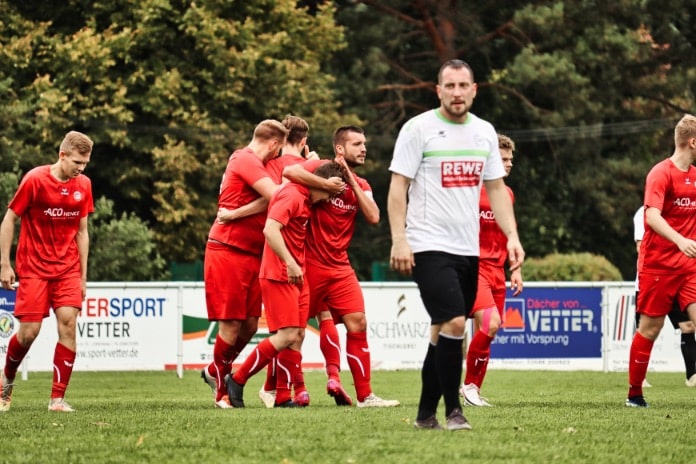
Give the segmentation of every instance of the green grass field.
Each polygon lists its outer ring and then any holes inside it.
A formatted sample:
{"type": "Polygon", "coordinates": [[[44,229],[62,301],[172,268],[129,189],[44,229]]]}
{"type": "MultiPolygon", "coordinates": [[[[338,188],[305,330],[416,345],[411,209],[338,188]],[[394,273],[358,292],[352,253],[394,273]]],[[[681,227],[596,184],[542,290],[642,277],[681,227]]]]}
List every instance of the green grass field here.
{"type": "MultiPolygon", "coordinates": [[[[389,409],[338,408],[325,392],[325,378],[322,372],[305,373],[313,404],[305,409],[265,409],[256,396],[264,373],[253,377],[245,389],[246,409],[214,410],[211,393],[195,371],[187,371],[181,380],[171,372],[75,372],[66,398],[77,411],[73,414],[49,413],[47,407],[51,378],[50,373],[31,373],[28,381],[17,380],[11,411],[0,414],[0,463],[353,463],[517,462],[670,463],[693,461],[696,389],[685,388],[683,374],[650,373],[648,377],[654,388],[645,389],[649,409],[625,408],[626,373],[519,371],[491,370],[482,393],[496,407],[463,409],[473,427],[472,431],[425,431],[412,429],[420,387],[419,371],[374,371],[372,384],[377,395],[401,400],[402,407],[389,409]]],[[[351,395],[350,373],[342,373],[351,395]]],[[[443,421],[442,407],[438,417],[443,421]]]]}

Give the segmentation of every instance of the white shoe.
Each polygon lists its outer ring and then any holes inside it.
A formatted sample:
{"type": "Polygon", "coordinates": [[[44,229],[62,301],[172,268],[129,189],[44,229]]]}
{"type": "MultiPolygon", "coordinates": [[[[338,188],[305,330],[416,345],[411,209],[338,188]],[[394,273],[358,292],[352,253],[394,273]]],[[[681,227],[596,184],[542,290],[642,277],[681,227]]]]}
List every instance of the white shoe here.
{"type": "Polygon", "coordinates": [[[479,387],[474,384],[463,385],[460,389],[460,393],[464,398],[466,404],[473,406],[488,407],[492,406],[486,399],[481,397],[480,394],[479,387]]]}
{"type": "Polygon", "coordinates": [[[74,409],[62,398],[52,398],[49,403],[48,408],[49,411],[58,412],[74,412],[74,409]]]}
{"type": "Polygon", "coordinates": [[[357,403],[357,407],[361,408],[370,407],[393,407],[400,406],[400,402],[397,400],[385,400],[377,396],[373,393],[370,393],[367,397],[357,403]]]}
{"type": "Polygon", "coordinates": [[[201,373],[201,377],[206,384],[211,388],[213,395],[214,399],[216,397],[217,393],[217,382],[215,378],[211,376],[208,372],[208,368],[206,367],[202,369],[201,373]]]}
{"type": "MultiPolygon", "coordinates": [[[[646,380],[648,379],[644,379],[642,385],[643,388],[650,388],[653,386],[646,380]]],[[[688,385],[688,381],[687,379],[687,383],[688,385]]]]}
{"type": "Polygon", "coordinates": [[[228,395],[224,395],[220,400],[215,401],[215,407],[221,409],[228,409],[233,408],[233,407],[230,402],[228,395]]]}
{"type": "Polygon", "coordinates": [[[266,408],[274,408],[276,395],[276,391],[274,390],[268,391],[264,390],[263,385],[258,394],[259,399],[262,401],[266,408]]]}
{"type": "Polygon", "coordinates": [[[4,369],[0,371],[0,412],[5,412],[9,410],[11,406],[11,397],[14,385],[13,380],[5,378],[4,369]]]}
{"type": "Polygon", "coordinates": [[[696,387],[696,373],[689,378],[690,379],[685,380],[685,385],[688,387],[696,387]]]}

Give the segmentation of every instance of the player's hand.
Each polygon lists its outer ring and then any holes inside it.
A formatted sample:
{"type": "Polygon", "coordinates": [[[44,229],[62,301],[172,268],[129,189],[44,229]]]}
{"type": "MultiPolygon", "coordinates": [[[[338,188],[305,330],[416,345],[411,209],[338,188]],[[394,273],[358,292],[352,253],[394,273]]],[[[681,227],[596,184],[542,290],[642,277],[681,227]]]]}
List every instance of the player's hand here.
{"type": "Polygon", "coordinates": [[[357,181],[352,171],[346,162],[344,157],[339,155],[335,157],[334,161],[341,166],[347,183],[354,189],[358,187],[357,181]]]}
{"type": "Polygon", "coordinates": [[[690,258],[696,258],[696,241],[690,239],[684,238],[684,240],[681,240],[678,244],[680,251],[690,258]]]}
{"type": "Polygon", "coordinates": [[[16,277],[12,266],[9,265],[5,266],[0,266],[0,284],[3,289],[10,290],[17,287],[14,286],[16,281],[16,277]]]}
{"type": "Polygon", "coordinates": [[[340,195],[345,190],[346,184],[340,177],[331,177],[326,180],[326,185],[325,190],[332,196],[340,195]]]}
{"type": "Polygon", "coordinates": [[[511,287],[512,292],[513,290],[513,296],[517,296],[522,292],[523,288],[523,282],[520,267],[514,271],[512,271],[510,279],[511,287]]]}
{"type": "Polygon", "coordinates": [[[510,271],[514,271],[518,269],[522,266],[525,257],[525,253],[520,242],[518,238],[514,237],[515,238],[509,238],[507,244],[508,258],[510,267],[510,271]]]}
{"type": "Polygon", "coordinates": [[[316,160],[320,159],[319,155],[314,151],[310,151],[308,145],[304,145],[304,158],[307,160],[316,160]]]}
{"type": "Polygon", "coordinates": [[[231,222],[234,220],[234,213],[233,215],[234,210],[232,210],[222,207],[221,206],[218,210],[217,215],[217,221],[219,224],[223,224],[231,222]]]}
{"type": "Polygon", "coordinates": [[[302,270],[294,260],[287,264],[288,283],[296,285],[301,287],[304,283],[304,278],[302,270]]]}
{"type": "Polygon", "coordinates": [[[415,264],[414,255],[408,243],[405,239],[392,244],[390,256],[390,268],[405,275],[410,275],[415,264]]]}

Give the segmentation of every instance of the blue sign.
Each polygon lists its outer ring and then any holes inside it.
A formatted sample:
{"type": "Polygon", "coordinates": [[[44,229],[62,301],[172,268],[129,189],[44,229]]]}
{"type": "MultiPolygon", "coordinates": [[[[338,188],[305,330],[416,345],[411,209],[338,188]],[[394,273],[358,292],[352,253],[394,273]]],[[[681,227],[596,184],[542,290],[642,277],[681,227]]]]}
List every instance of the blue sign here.
{"type": "Polygon", "coordinates": [[[503,326],[498,332],[491,346],[491,358],[500,359],[523,358],[601,358],[602,335],[601,326],[601,288],[528,288],[515,298],[508,289],[503,318],[503,326]]]}
{"type": "Polygon", "coordinates": [[[7,290],[0,288],[0,311],[14,312],[15,307],[16,291],[14,290],[7,290]]]}

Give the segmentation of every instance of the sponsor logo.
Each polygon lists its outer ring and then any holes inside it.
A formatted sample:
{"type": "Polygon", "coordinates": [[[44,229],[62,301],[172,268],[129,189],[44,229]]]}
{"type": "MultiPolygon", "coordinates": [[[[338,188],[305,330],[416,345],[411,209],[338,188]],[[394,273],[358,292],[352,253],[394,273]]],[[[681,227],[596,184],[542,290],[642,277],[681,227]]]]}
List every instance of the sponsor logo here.
{"type": "Polygon", "coordinates": [[[441,163],[441,181],[444,188],[466,187],[477,186],[480,182],[483,171],[484,162],[478,161],[445,161],[441,163]]]}
{"type": "Polygon", "coordinates": [[[675,198],[674,202],[673,200],[673,205],[681,207],[690,208],[696,207],[696,201],[695,201],[688,197],[681,197],[679,198],[675,198]]]}
{"type": "Polygon", "coordinates": [[[62,218],[79,217],[80,211],[66,211],[61,208],[47,208],[44,212],[45,215],[54,218],[62,218]]]}
{"type": "Polygon", "coordinates": [[[68,188],[62,187],[60,191],[60,195],[64,196],[68,196],[69,194],[68,188]]]}
{"type": "Polygon", "coordinates": [[[15,320],[12,314],[4,311],[0,311],[0,338],[8,339],[13,334],[15,325],[15,320]]]}

